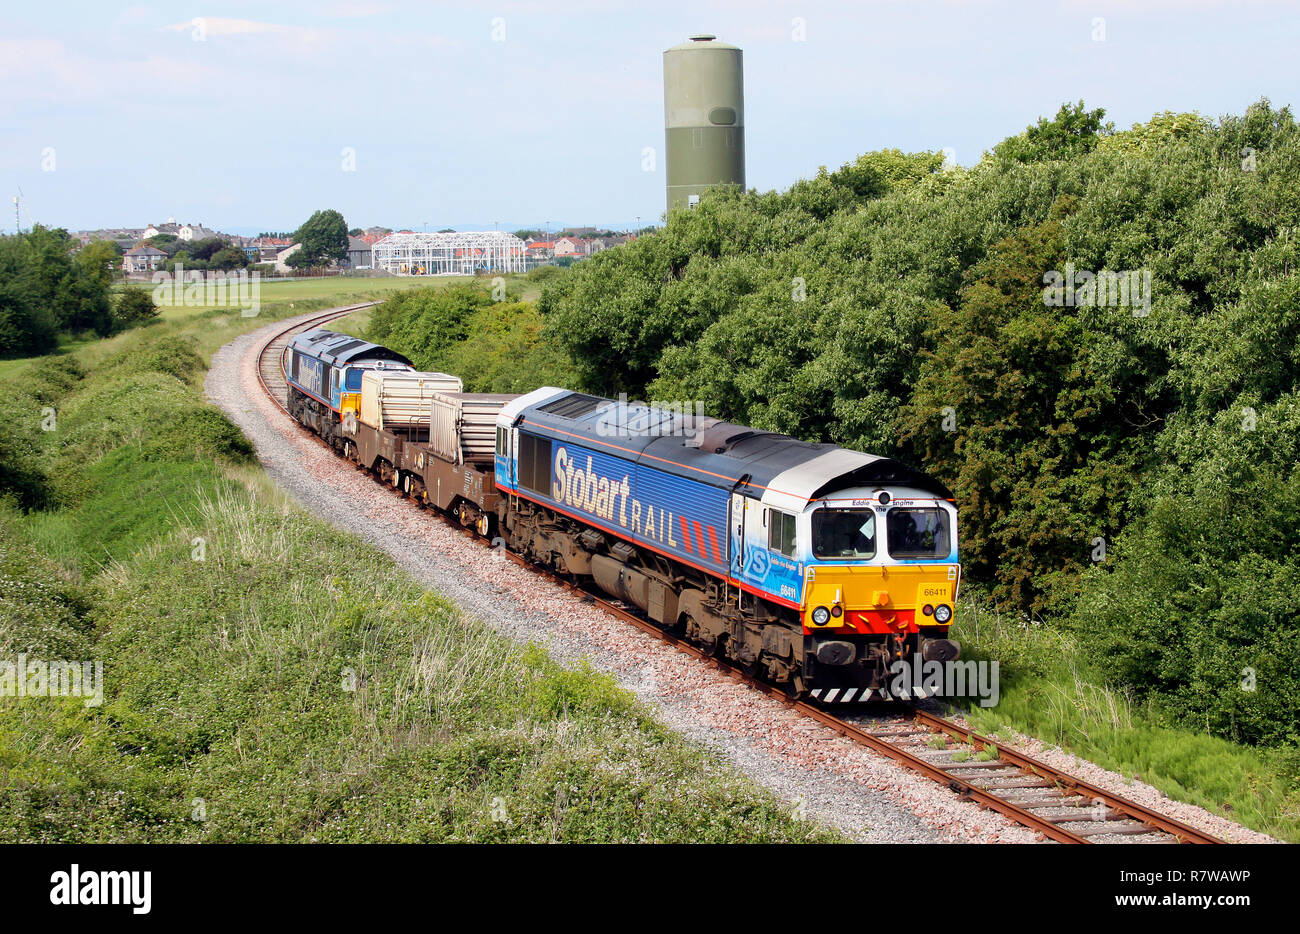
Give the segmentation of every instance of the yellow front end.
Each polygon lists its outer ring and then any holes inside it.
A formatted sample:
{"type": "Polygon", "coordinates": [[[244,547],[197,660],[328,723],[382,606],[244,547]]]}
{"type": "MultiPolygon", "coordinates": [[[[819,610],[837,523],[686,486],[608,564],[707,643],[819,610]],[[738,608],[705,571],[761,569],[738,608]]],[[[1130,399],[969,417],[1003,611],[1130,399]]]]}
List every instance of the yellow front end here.
{"type": "Polygon", "coordinates": [[[919,631],[920,627],[945,627],[950,624],[959,586],[960,566],[956,564],[917,564],[909,565],[820,565],[808,567],[805,573],[803,619],[806,633],[829,632],[873,634],[893,634],[919,631]]]}

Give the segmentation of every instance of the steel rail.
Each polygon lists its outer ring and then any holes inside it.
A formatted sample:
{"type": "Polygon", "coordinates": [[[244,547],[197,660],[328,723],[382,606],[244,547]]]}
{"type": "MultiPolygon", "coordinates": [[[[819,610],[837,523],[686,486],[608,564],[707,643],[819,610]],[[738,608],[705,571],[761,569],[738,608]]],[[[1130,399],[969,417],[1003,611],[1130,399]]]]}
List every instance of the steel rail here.
{"type": "Polygon", "coordinates": [[[996,750],[998,760],[1013,764],[1025,771],[1047,779],[1066,792],[1086,797],[1137,821],[1174,836],[1180,842],[1203,844],[1223,843],[1220,839],[1067,773],[1005,745],[926,711],[914,710],[914,720],[935,731],[944,733],[980,749],[996,750]]]}

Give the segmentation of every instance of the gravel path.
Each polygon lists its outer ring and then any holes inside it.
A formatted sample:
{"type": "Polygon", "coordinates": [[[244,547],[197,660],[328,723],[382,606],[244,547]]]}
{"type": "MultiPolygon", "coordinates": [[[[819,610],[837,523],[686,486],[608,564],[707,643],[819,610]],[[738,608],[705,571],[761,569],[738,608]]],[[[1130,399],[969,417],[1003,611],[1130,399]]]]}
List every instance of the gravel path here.
{"type": "MultiPolygon", "coordinates": [[[[710,748],[795,809],[801,803],[807,815],[862,842],[1034,842],[1037,835],[995,813],[958,799],[944,788],[897,765],[595,608],[579,596],[555,586],[450,529],[338,458],[293,423],[265,397],[256,379],[256,352],[262,342],[287,322],[279,322],[228,343],[215,354],[204,386],[209,398],[232,418],[253,443],[268,474],[308,511],[386,551],[413,577],[512,639],[537,641],[566,665],[586,657],[595,668],[611,673],[677,731],[710,748]]],[[[1176,805],[1180,819],[1201,825],[1187,815],[1188,805],[1176,805]]]]}

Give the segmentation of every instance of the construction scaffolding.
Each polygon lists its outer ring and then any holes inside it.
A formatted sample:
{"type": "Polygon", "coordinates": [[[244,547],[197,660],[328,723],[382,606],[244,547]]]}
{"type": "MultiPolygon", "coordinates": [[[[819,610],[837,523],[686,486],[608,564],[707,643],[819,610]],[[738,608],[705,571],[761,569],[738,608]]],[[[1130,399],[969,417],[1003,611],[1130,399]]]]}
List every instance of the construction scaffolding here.
{"type": "Polygon", "coordinates": [[[472,275],[478,272],[526,272],[526,246],[522,240],[509,233],[494,231],[476,232],[428,233],[401,232],[388,235],[373,244],[371,266],[396,275],[472,275]]]}

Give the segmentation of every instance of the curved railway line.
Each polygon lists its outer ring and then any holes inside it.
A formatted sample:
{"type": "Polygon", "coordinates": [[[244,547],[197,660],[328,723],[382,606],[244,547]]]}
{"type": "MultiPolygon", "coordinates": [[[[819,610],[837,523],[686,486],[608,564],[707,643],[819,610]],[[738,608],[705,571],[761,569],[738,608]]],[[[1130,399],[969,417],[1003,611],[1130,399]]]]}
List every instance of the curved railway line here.
{"type": "MultiPolygon", "coordinates": [[[[1089,843],[1100,837],[1131,842],[1213,844],[1225,841],[1069,774],[945,718],[917,708],[882,719],[859,716],[848,720],[799,700],[674,636],[621,602],[604,597],[502,548],[498,549],[512,561],[580,595],[582,599],[792,708],[794,711],[945,786],[960,797],[997,812],[1049,840],[1065,843],[1089,843]]],[[[285,348],[294,335],[379,303],[373,301],[335,308],[284,327],[258,348],[258,376],[262,389],[287,414],[287,382],[281,365],[285,348]]],[[[434,511],[450,527],[487,545],[487,539],[434,511]]],[[[406,498],[394,488],[393,495],[406,498]]]]}

